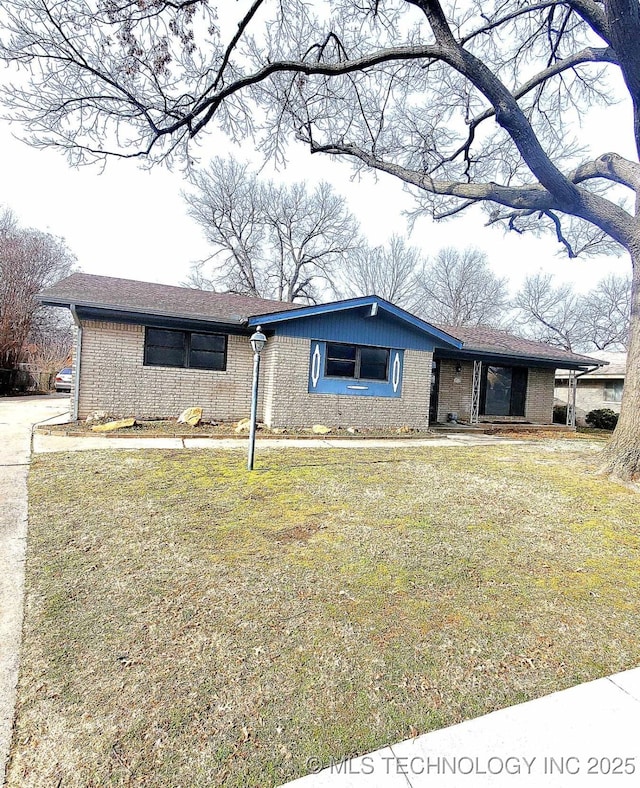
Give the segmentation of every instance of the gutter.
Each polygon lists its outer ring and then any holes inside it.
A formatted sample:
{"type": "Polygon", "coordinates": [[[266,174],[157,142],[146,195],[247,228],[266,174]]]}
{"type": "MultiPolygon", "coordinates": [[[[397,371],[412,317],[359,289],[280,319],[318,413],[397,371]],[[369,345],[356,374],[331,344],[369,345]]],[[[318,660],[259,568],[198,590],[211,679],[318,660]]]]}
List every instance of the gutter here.
{"type": "Polygon", "coordinates": [[[545,366],[549,367],[553,366],[557,369],[579,369],[588,366],[587,371],[592,371],[610,363],[605,361],[598,363],[584,356],[584,361],[554,358],[494,350],[463,349],[456,351],[450,351],[435,347],[434,358],[442,360],[454,360],[467,361],[478,360],[484,363],[505,363],[525,365],[529,362],[533,365],[545,366]]]}
{"type": "MultiPolygon", "coordinates": [[[[596,364],[598,365],[593,365],[592,367],[581,372],[576,374],[575,377],[576,379],[599,369],[604,365],[602,364],[596,364]]],[[[604,362],[607,363],[609,362],[604,362]]]]}
{"type": "Polygon", "coordinates": [[[75,325],[77,329],[75,353],[74,352],[75,364],[74,386],[73,397],[73,405],[71,415],[73,421],[78,421],[78,415],[79,405],[80,383],[81,362],[82,340],[82,325],[78,317],[75,304],[69,304],[69,308],[75,325]]]}

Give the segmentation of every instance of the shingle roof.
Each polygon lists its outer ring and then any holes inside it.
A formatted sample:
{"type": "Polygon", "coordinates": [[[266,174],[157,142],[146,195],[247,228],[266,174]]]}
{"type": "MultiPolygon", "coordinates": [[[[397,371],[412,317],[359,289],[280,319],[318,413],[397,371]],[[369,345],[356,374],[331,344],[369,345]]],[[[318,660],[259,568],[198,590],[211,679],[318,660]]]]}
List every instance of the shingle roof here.
{"type": "MultiPolygon", "coordinates": [[[[626,370],[627,352],[593,351],[592,357],[606,363],[609,364],[585,375],[585,378],[598,379],[625,378],[626,370]]],[[[559,378],[567,378],[570,371],[562,369],[558,369],[555,376],[559,378]]]]}
{"type": "MultiPolygon", "coordinates": [[[[249,318],[297,309],[304,309],[306,305],[227,293],[223,293],[88,274],[76,273],[62,280],[39,295],[43,303],[67,306],[71,304],[108,310],[195,319],[241,325],[249,318]]],[[[500,330],[482,327],[457,327],[438,325],[438,329],[463,342],[462,352],[479,353],[519,357],[555,362],[559,368],[564,364],[585,366],[597,364],[597,359],[573,353],[550,345],[521,338],[500,330]]]]}
{"type": "Polygon", "coordinates": [[[43,302],[64,305],[72,304],[105,308],[126,312],[138,312],[241,323],[243,319],[256,314],[265,314],[298,308],[300,304],[263,299],[228,293],[216,293],[195,289],[80,273],[76,273],[62,280],[39,295],[43,302]]]}
{"type": "Polygon", "coordinates": [[[511,355],[559,362],[559,366],[563,362],[576,364],[593,365],[603,362],[588,356],[578,354],[544,343],[521,338],[501,330],[479,326],[475,327],[468,326],[460,327],[439,325],[440,328],[463,342],[463,351],[488,353],[507,356],[511,355]]]}

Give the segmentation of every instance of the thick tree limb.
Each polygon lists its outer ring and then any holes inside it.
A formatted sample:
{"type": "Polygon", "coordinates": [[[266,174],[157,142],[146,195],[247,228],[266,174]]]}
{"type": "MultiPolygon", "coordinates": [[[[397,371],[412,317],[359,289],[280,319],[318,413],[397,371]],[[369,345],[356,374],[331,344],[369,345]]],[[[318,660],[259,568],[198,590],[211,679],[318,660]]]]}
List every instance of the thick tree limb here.
{"type": "Polygon", "coordinates": [[[634,132],[637,152],[640,157],[640,49],[638,45],[640,38],[640,6],[637,0],[610,0],[606,5],[607,19],[611,33],[612,44],[620,54],[619,58],[620,66],[624,79],[633,103],[634,113],[634,132]]]}
{"type": "MultiPolygon", "coordinates": [[[[419,173],[394,163],[388,162],[368,152],[353,146],[335,144],[318,145],[311,141],[310,148],[312,153],[322,152],[337,155],[345,155],[359,160],[368,166],[392,175],[407,183],[436,195],[455,197],[465,201],[476,202],[490,201],[517,211],[527,210],[545,213],[549,211],[564,211],[562,204],[554,195],[539,184],[518,187],[506,186],[491,182],[483,183],[470,183],[435,179],[424,173],[419,173]]],[[[581,207],[574,213],[588,221],[591,213],[599,215],[599,223],[619,243],[624,246],[629,241],[628,228],[631,216],[620,207],[596,195],[580,190],[581,207]],[[600,216],[604,205],[607,215],[600,216]]],[[[596,174],[597,166],[594,162],[584,166],[580,176],[573,174],[569,178],[578,177],[587,181],[587,173],[594,173],[589,177],[605,177],[605,174],[596,174]]],[[[603,161],[602,173],[607,171],[603,161]]],[[[580,174],[580,168],[574,172],[580,174]]]]}
{"type": "Polygon", "coordinates": [[[212,96],[198,103],[192,112],[179,123],[163,129],[163,133],[172,133],[188,122],[192,137],[209,123],[224,100],[248,87],[258,84],[278,73],[285,73],[326,76],[338,76],[356,73],[385,63],[427,59],[443,59],[445,51],[437,45],[422,45],[424,46],[396,47],[379,50],[362,57],[341,61],[337,63],[324,63],[300,61],[281,61],[270,63],[253,73],[239,78],[212,96]],[[197,123],[192,122],[204,113],[197,123]]]}
{"type": "Polygon", "coordinates": [[[607,153],[600,156],[594,161],[582,164],[568,176],[573,183],[578,184],[594,178],[601,178],[615,182],[625,186],[634,191],[640,190],[640,164],[627,159],[615,153],[607,153]]]}
{"type": "MultiPolygon", "coordinates": [[[[514,91],[512,95],[517,100],[523,97],[539,86],[545,84],[548,80],[580,65],[591,62],[607,62],[613,64],[618,64],[614,51],[610,48],[597,48],[589,47],[551,65],[537,74],[514,91]]],[[[444,160],[450,163],[463,154],[467,155],[474,140],[477,127],[484,121],[495,116],[495,108],[491,107],[472,119],[469,124],[470,128],[468,139],[456,151],[444,160]]]]}

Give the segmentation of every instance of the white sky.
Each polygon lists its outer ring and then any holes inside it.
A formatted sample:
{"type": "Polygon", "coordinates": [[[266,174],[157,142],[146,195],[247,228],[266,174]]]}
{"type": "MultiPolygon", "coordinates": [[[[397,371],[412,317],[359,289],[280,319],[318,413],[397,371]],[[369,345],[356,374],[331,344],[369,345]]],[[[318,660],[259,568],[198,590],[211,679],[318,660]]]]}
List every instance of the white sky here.
{"type": "MultiPolygon", "coordinates": [[[[151,171],[141,169],[135,161],[112,160],[104,171],[96,167],[70,168],[62,154],[54,149],[36,150],[12,136],[21,131],[0,120],[0,204],[13,209],[21,223],[64,237],[84,272],[179,285],[187,278],[191,262],[205,258],[211,252],[198,226],[187,216],[181,191],[186,185],[180,172],[172,173],[159,166],[151,171]]],[[[428,256],[443,246],[477,246],[485,251],[496,274],[509,277],[514,290],[526,275],[540,270],[555,272],[561,281],[570,281],[583,292],[609,272],[624,273],[630,269],[628,257],[570,260],[557,254],[559,247],[552,235],[538,239],[484,226],[484,216],[479,209],[449,221],[437,224],[426,218],[418,221],[409,240],[428,256]]],[[[273,176],[285,180],[307,180],[310,185],[322,179],[329,180],[346,199],[371,244],[384,243],[394,232],[407,233],[407,224],[400,211],[411,206],[411,200],[397,181],[387,175],[367,175],[354,182],[350,164],[308,154],[305,148],[294,149],[288,170],[273,176]]],[[[622,103],[601,113],[597,122],[590,118],[589,131],[598,154],[612,149],[633,157],[630,110],[622,103]]],[[[210,136],[201,145],[202,164],[207,164],[208,155],[228,153],[210,136]]],[[[232,149],[243,159],[257,159],[250,141],[244,149],[232,149]]]]}

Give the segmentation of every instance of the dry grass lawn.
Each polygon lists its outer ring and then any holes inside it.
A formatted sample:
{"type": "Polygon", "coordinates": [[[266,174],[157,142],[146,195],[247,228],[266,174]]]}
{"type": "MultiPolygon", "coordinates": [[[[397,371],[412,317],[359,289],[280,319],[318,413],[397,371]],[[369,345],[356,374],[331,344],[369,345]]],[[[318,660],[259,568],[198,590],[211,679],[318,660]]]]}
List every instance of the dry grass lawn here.
{"type": "Polygon", "coordinates": [[[259,449],[259,470],[248,476],[243,454],[232,452],[107,452],[36,456],[31,472],[26,616],[16,731],[8,778],[8,786],[271,786],[306,773],[307,757],[345,757],[640,664],[640,508],[637,494],[593,475],[594,449],[583,441],[554,441],[517,446],[346,450],[259,449]]]}

